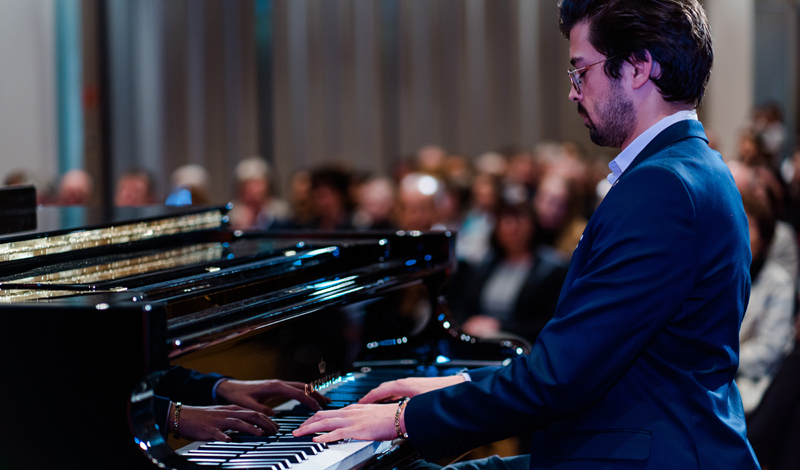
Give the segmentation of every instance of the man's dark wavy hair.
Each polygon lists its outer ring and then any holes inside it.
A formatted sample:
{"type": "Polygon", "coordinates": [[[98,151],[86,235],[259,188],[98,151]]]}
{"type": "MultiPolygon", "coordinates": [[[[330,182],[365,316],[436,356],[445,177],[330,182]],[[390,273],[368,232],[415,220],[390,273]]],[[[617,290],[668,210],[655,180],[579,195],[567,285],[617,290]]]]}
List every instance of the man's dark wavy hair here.
{"type": "Polygon", "coordinates": [[[661,66],[661,76],[651,78],[660,91],[665,100],[699,106],[702,101],[713,62],[712,42],[706,14],[697,0],[560,0],[560,30],[568,40],[574,26],[584,21],[589,21],[589,40],[593,47],[607,57],[622,56],[605,62],[604,69],[607,76],[614,79],[621,78],[622,63],[632,56],[641,61],[646,60],[645,51],[649,51],[653,60],[661,66]]]}

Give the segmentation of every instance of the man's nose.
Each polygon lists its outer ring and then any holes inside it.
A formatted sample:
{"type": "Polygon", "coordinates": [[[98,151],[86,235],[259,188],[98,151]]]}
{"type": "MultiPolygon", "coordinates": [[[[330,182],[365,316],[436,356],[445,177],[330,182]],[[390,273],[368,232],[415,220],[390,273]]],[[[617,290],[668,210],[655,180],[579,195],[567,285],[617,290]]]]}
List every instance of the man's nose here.
{"type": "Polygon", "coordinates": [[[580,94],[576,91],[575,86],[571,85],[570,87],[570,91],[568,96],[571,101],[576,102],[580,101],[582,98],[582,93],[580,93],[580,94]]]}

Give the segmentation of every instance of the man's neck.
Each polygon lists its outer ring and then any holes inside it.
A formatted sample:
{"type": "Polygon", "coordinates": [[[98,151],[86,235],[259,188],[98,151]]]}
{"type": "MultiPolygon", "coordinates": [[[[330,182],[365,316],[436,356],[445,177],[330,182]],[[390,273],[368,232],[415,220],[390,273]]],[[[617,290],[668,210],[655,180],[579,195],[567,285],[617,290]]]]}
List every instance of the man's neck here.
{"type": "Polygon", "coordinates": [[[690,105],[666,102],[659,97],[657,99],[643,102],[636,111],[636,125],[628,138],[622,144],[621,149],[624,150],[639,136],[661,120],[680,111],[690,111],[694,108],[690,105]]]}

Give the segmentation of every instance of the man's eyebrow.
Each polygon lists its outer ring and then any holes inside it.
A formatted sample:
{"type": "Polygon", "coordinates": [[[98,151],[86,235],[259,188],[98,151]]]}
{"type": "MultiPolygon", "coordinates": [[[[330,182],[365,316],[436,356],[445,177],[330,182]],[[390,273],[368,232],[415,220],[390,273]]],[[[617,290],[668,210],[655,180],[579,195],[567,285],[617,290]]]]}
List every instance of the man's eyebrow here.
{"type": "Polygon", "coordinates": [[[571,65],[574,67],[576,67],[578,62],[582,60],[584,58],[580,57],[575,57],[570,60],[571,65]]]}

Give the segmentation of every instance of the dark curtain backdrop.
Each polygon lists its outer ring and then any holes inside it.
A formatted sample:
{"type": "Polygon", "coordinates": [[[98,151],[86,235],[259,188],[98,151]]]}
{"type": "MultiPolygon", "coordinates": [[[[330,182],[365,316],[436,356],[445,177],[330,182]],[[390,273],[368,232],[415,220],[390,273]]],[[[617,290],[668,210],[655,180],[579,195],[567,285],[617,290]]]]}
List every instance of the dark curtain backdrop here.
{"type": "Polygon", "coordinates": [[[566,75],[568,46],[558,32],[556,1],[528,0],[107,0],[113,174],[141,165],[158,174],[160,193],[166,193],[170,171],[185,163],[203,164],[211,173],[213,198],[220,203],[232,197],[233,168],[240,159],[260,153],[272,163],[280,191],[285,189],[293,171],[334,160],[346,163],[355,169],[387,174],[395,160],[431,143],[473,156],[504,145],[532,146],[543,139],[576,139],[586,143],[585,132],[567,96],[569,83],[566,75]]]}
{"type": "MultiPolygon", "coordinates": [[[[110,126],[111,165],[115,176],[131,166],[144,166],[157,174],[162,195],[166,191],[170,171],[185,163],[200,163],[210,171],[215,202],[232,199],[233,169],[239,160],[258,153],[272,162],[280,192],[285,193],[294,170],[332,161],[345,162],[355,169],[387,174],[394,162],[426,144],[436,144],[472,157],[503,145],[532,146],[543,140],[574,140],[597,152],[568,98],[568,44],[557,31],[557,0],[86,0],[106,2],[111,113],[110,123],[88,123],[87,136],[97,124],[110,126]]],[[[756,4],[756,51],[755,102],[774,98],[785,104],[790,129],[796,129],[797,89],[797,1],[759,0],[756,4]]]]}

